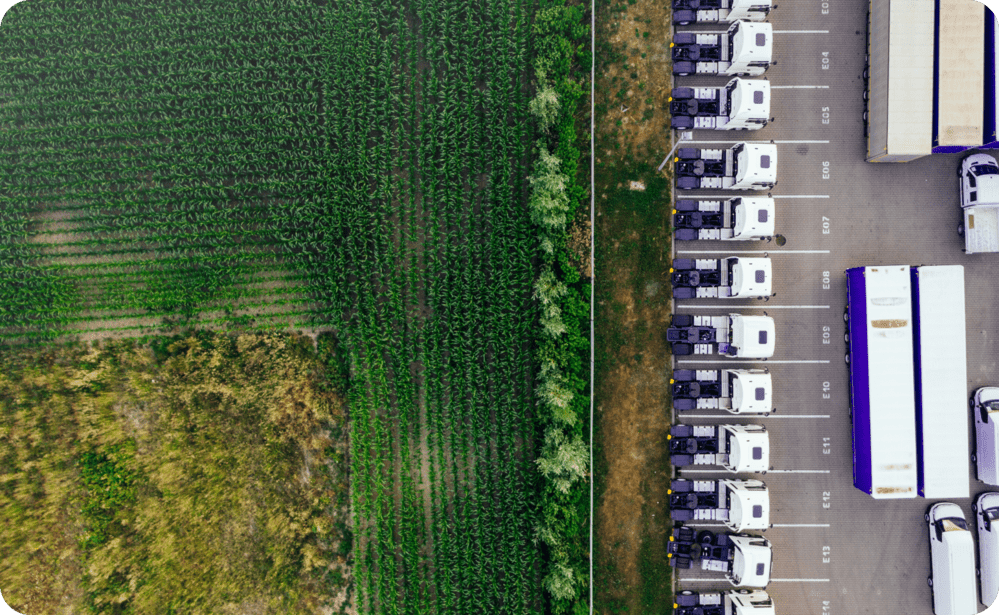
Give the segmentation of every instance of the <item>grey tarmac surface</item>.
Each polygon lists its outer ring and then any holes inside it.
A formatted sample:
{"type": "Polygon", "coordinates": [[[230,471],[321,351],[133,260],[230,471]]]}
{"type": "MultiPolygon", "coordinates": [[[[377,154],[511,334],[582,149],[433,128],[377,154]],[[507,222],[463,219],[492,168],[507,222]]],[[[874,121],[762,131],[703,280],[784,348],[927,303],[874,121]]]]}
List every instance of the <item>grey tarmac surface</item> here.
{"type": "MultiPolygon", "coordinates": [[[[765,533],[774,545],[773,579],[768,589],[781,613],[797,615],[931,614],[929,546],[924,514],[934,501],[922,499],[877,501],[852,486],[852,452],[844,337],[845,269],[856,266],[899,264],[961,264],[965,267],[969,396],[977,387],[999,383],[993,338],[999,338],[997,267],[999,255],[964,255],[956,228],[960,221],[955,168],[963,154],[931,156],[905,164],[872,164],[864,161],[866,148],[862,121],[867,3],[856,0],[780,2],[769,18],[775,29],[775,65],[764,75],[772,83],[772,123],[758,132],[695,131],[695,147],[723,147],[738,141],[774,141],[778,146],[778,185],[771,191],[777,202],[777,233],[788,238],[785,246],[760,242],[675,242],[675,256],[709,258],[766,251],[774,262],[775,297],[768,302],[699,300],[677,301],[676,313],[766,313],[776,319],[776,356],[765,362],[724,360],[720,357],[679,358],[678,367],[709,368],[743,365],[768,368],[774,376],[776,413],[768,417],[742,418],[700,410],[677,415],[676,423],[765,423],[771,435],[771,471],[762,477],[771,489],[773,527],[765,533]]],[[[677,571],[679,589],[724,589],[728,582],[697,570],[677,571]]],[[[724,198],[752,192],[692,191],[677,193],[676,198],[724,198]]],[[[724,85],[726,78],[679,77],[681,85],[724,85]]],[[[972,498],[990,488],[977,480],[969,459],[972,498]]],[[[678,28],[685,31],[718,31],[725,26],[699,25],[678,28]]],[[[698,471],[679,473],[692,478],[720,477],[725,474],[698,471]]],[[[971,498],[957,500],[972,525],[971,498]]]]}

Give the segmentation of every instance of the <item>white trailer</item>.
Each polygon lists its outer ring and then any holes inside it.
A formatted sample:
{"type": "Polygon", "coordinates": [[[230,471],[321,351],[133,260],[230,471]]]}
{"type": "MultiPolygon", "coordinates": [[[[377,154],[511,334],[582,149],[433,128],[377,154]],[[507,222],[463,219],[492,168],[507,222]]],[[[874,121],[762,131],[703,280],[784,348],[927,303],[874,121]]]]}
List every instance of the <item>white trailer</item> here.
{"type": "Polygon", "coordinates": [[[774,199],[768,197],[756,198],[735,197],[724,201],[683,199],[677,200],[673,212],[673,224],[675,239],[682,241],[699,240],[708,240],[737,241],[770,239],[775,233],[775,210],[774,199]]]}
{"type": "Polygon", "coordinates": [[[768,415],[773,412],[772,397],[772,377],[766,370],[726,370],[674,370],[670,383],[674,408],[679,411],[699,409],[724,410],[733,414],[758,414],[768,415]]]}
{"type": "Polygon", "coordinates": [[[674,259],[670,272],[673,299],[725,298],[744,299],[748,298],[768,299],[772,292],[772,264],[769,258],[730,257],[723,259],[674,259]]]}
{"type": "Polygon", "coordinates": [[[744,21],[736,21],[729,28],[727,33],[696,33],[680,32],[675,34],[671,44],[674,75],[683,76],[696,74],[730,76],[761,76],[772,63],[773,33],[771,24],[765,22],[759,23],[744,21]]]}
{"type": "Polygon", "coordinates": [[[763,21],[772,9],[771,0],[673,0],[672,4],[673,12],[673,22],[677,25],[687,25],[693,23],[708,23],[731,22],[742,20],[757,22],[763,21]]]}
{"type": "Polygon", "coordinates": [[[755,190],[768,190],[777,184],[777,145],[766,143],[747,143],[743,142],[726,149],[679,148],[674,160],[675,166],[676,187],[680,190],[707,189],[755,190]]]}
{"type": "Polygon", "coordinates": [[[964,268],[959,265],[947,266],[924,266],[911,269],[915,355],[917,457],[918,463],[918,493],[925,498],[970,498],[970,473],[967,461],[969,456],[969,426],[967,404],[967,370],[964,268]]]}
{"type": "Polygon", "coordinates": [[[697,592],[686,590],[678,593],[674,601],[673,615],[776,615],[774,602],[764,590],[730,590],[726,592],[697,592]]]}
{"type": "Polygon", "coordinates": [[[693,465],[705,465],[720,466],[731,473],[752,473],[765,474],[769,468],[769,437],[766,428],[761,425],[717,425],[695,426],[681,424],[672,426],[667,437],[669,443],[670,459],[675,468],[693,465]]]}
{"type": "Polygon", "coordinates": [[[964,236],[966,254],[999,252],[999,165],[994,157],[984,154],[974,154],[963,159],[958,170],[963,223],[958,227],[958,232],[964,236]]]}
{"type": "Polygon", "coordinates": [[[671,486],[668,492],[670,504],[670,514],[674,522],[688,522],[721,521],[730,531],[741,532],[749,530],[764,531],[770,526],[770,497],[765,483],[756,479],[743,480],[739,479],[705,480],[697,481],[679,479],[671,481],[671,486]]]}
{"type": "Polygon", "coordinates": [[[749,80],[736,77],[723,87],[702,87],[698,88],[684,87],[674,88],[669,99],[672,129],[678,130],[699,129],[732,130],[757,130],[766,126],[769,121],[770,105],[770,83],[764,80],[749,80]]]}
{"type": "Polygon", "coordinates": [[[914,498],[917,492],[917,466],[914,368],[913,361],[912,302],[910,272],[907,266],[855,267],[847,271],[847,320],[849,348],[846,359],[850,366],[852,434],[854,457],[854,485],[877,499],[914,498]]]}
{"type": "Polygon", "coordinates": [[[696,316],[688,314],[678,314],[673,316],[670,326],[667,330],[667,340],[671,345],[674,356],[682,356],[694,354],[721,354],[732,357],[743,358],[768,358],[773,356],[775,347],[775,324],[773,318],[766,316],[732,314],[719,316],[696,316]]]}

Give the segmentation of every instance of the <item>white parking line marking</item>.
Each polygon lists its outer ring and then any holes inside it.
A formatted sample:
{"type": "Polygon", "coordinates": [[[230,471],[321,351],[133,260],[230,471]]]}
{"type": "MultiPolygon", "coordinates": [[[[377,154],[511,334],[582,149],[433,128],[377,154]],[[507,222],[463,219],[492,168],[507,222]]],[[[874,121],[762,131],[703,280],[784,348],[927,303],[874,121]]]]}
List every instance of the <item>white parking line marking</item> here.
{"type": "MultiPolygon", "coordinates": [[[[754,141],[748,140],[740,141],[736,138],[731,140],[711,140],[713,141],[701,140],[685,141],[685,143],[696,144],[723,144],[744,142],[755,143],[768,143],[764,141],[754,141]]],[[[828,140],[775,140],[770,142],[774,144],[827,144],[831,142],[828,140]]]]}
{"type": "Polygon", "coordinates": [[[786,34],[828,34],[830,30],[773,30],[772,32],[775,34],[786,34]]]}
{"type": "Polygon", "coordinates": [[[772,527],[776,528],[779,527],[792,527],[823,528],[827,528],[831,527],[830,524],[772,524],[771,528],[772,527]]]}
{"type": "Polygon", "coordinates": [[[804,578],[789,578],[785,579],[775,578],[771,578],[770,581],[773,582],[830,582],[830,579],[804,578]]]}
{"type": "Polygon", "coordinates": [[[764,254],[768,255],[779,254],[830,254],[830,250],[788,250],[776,249],[774,250],[678,250],[677,254],[764,254]]]}
{"type": "MultiPolygon", "coordinates": [[[[676,361],[680,364],[691,363],[709,364],[732,363],[765,362],[760,359],[736,359],[714,360],[683,359],[676,361]]],[[[772,364],[829,364],[830,360],[769,360],[765,363],[772,364]]]]}
{"type": "Polygon", "coordinates": [[[831,197],[828,195],[774,195],[771,197],[775,199],[789,198],[812,199],[810,198],[821,199],[827,199],[831,197]]]}
{"type": "MultiPolygon", "coordinates": [[[[759,305],[757,309],[830,309],[829,305],[767,305],[759,305]]],[[[677,309],[684,309],[688,308],[695,309],[728,309],[733,307],[733,304],[723,305],[708,305],[684,304],[682,305],[676,305],[677,309]]],[[[757,307],[752,305],[736,304],[740,309],[753,308],[757,307]]]]}
{"type": "Polygon", "coordinates": [[[829,89],[830,86],[826,85],[771,85],[771,89],[829,89]]]}
{"type": "MultiPolygon", "coordinates": [[[[752,415],[752,418],[756,419],[779,418],[807,418],[826,419],[832,417],[829,415],[790,415],[773,413],[769,416],[759,415],[752,415]]],[[[684,418],[728,418],[733,415],[727,413],[715,415],[697,415],[680,412],[680,416],[684,418]]]]}
{"type": "MultiPolygon", "coordinates": [[[[770,581],[775,582],[830,582],[830,579],[812,579],[800,578],[796,579],[792,578],[784,579],[779,579],[771,578],[770,581]]],[[[687,582],[718,582],[718,579],[714,578],[679,578],[680,583],[687,582]]]]}

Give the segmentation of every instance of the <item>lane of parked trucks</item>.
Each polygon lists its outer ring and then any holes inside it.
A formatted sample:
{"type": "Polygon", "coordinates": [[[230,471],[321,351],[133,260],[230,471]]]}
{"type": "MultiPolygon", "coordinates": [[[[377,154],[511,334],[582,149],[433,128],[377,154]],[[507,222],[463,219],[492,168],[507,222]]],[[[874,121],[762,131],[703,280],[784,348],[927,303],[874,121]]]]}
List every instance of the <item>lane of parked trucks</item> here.
{"type": "MultiPolygon", "coordinates": [[[[694,139],[675,153],[677,251],[670,277],[678,310],[667,333],[675,359],[672,387],[674,409],[670,448],[677,474],[670,497],[678,525],[670,541],[670,563],[679,569],[679,613],[886,612],[878,600],[894,612],[931,612],[907,591],[902,600],[881,600],[911,575],[911,548],[895,546],[917,538],[904,532],[913,507],[902,500],[877,501],[870,498],[969,498],[967,425],[951,421],[955,397],[965,413],[968,375],[952,365],[979,348],[964,349],[964,323],[951,318],[958,295],[963,313],[963,268],[897,267],[896,283],[905,275],[913,311],[908,318],[892,316],[889,303],[907,295],[898,291],[850,305],[855,318],[840,320],[848,293],[843,270],[853,268],[852,297],[857,298],[858,280],[889,267],[856,268],[858,258],[871,263],[905,262],[892,256],[894,228],[850,255],[843,252],[844,243],[858,245],[849,228],[875,236],[883,225],[863,226],[842,216],[847,194],[880,212],[870,186],[848,181],[855,160],[822,150],[847,128],[858,128],[857,101],[827,92],[833,82],[849,83],[859,53],[824,49],[826,38],[812,36],[801,46],[797,34],[829,34],[813,23],[841,25],[862,19],[828,21],[828,2],[818,17],[797,3],[764,24],[768,11],[751,3],[674,0],[674,20],[695,24],[678,30],[670,49],[680,84],[672,96],[673,128],[693,131],[694,139]],[[854,510],[868,521],[845,539],[834,527],[854,510]],[[744,590],[741,602],[708,590],[723,579],[744,590]],[[912,412],[904,430],[885,410],[912,412]],[[889,384],[857,397],[859,381],[889,384]],[[755,21],[715,24],[716,34],[707,29],[730,14],[755,21]],[[907,355],[912,369],[899,383],[896,371],[907,355]],[[870,340],[889,342],[868,357],[870,340]],[[841,420],[846,406],[852,407],[851,422],[841,420]],[[768,74],[764,54],[777,61],[768,74]],[[764,539],[760,533],[765,518],[771,525],[764,539]],[[953,283],[961,269],[961,290],[953,283]],[[784,225],[780,214],[792,211],[784,225]]],[[[932,610],[938,614],[978,612],[977,598],[990,604],[999,585],[999,547],[989,524],[999,509],[976,481],[973,525],[978,525],[978,561],[968,566],[975,553],[960,507],[937,504],[925,513],[930,549],[932,610]],[[975,568],[988,577],[975,590],[975,568]]],[[[950,232],[964,232],[967,253],[999,250],[999,218],[994,207],[982,207],[982,196],[994,185],[999,205],[999,168],[992,159],[969,158],[959,170],[964,220],[950,232]]],[[[984,418],[987,432],[991,396],[986,395],[984,418]]],[[[988,451],[995,468],[995,436],[988,451]]],[[[854,32],[862,56],[864,37],[854,32]]]]}

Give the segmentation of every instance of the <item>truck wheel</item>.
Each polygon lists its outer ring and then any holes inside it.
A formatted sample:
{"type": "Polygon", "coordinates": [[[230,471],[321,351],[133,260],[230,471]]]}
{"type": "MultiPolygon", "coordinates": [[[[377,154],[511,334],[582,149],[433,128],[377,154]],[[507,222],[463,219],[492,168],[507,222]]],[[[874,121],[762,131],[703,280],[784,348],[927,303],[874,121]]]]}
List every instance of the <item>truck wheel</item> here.
{"type": "Polygon", "coordinates": [[[928,586],[932,588],[933,586],[933,582],[932,577],[928,577],[927,580],[927,582],[928,586]]]}
{"type": "Polygon", "coordinates": [[[847,354],[844,357],[846,365],[850,363],[850,356],[851,355],[847,354]]]}
{"type": "Polygon", "coordinates": [[[929,514],[927,513],[925,514],[924,515],[924,520],[925,522],[929,522],[930,518],[929,514]]]}
{"type": "Polygon", "coordinates": [[[677,76],[688,76],[691,74],[688,72],[682,72],[677,74],[679,75],[677,76]]]}
{"type": "Polygon", "coordinates": [[[844,336],[844,340],[848,345],[849,341],[849,333],[845,333],[844,336]]]}
{"type": "Polygon", "coordinates": [[[976,504],[972,504],[971,508],[973,512],[973,513],[977,513],[977,506],[976,504]]]}
{"type": "Polygon", "coordinates": [[[849,321],[849,311],[847,310],[845,310],[843,314],[843,318],[844,322],[848,323],[849,321]]]}
{"type": "Polygon", "coordinates": [[[957,227],[957,233],[958,235],[963,237],[965,233],[964,227],[964,223],[960,223],[957,227]]]}
{"type": "Polygon", "coordinates": [[[973,463],[977,463],[977,455],[974,453],[972,453],[970,457],[972,462],[973,463]]]}

